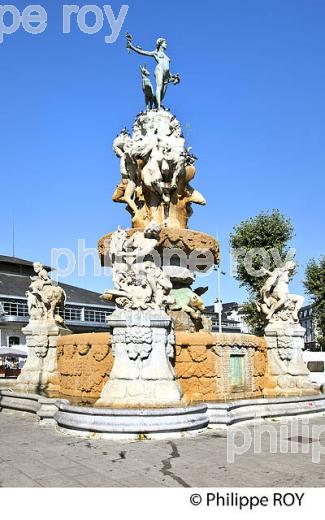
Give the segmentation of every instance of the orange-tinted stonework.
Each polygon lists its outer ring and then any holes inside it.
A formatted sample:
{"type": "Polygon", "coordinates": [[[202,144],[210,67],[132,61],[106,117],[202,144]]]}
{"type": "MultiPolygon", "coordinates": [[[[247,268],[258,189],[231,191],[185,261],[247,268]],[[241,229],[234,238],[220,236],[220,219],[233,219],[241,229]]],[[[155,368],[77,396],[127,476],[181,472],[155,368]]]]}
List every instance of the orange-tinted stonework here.
{"type": "Polygon", "coordinates": [[[98,398],[111,370],[113,362],[113,357],[110,344],[110,335],[107,333],[89,333],[85,334],[74,334],[60,337],[57,344],[57,355],[58,371],[60,375],[60,394],[70,396],[86,400],[98,398]]]}
{"type": "MultiPolygon", "coordinates": [[[[262,396],[267,365],[266,344],[264,339],[249,335],[235,334],[219,334],[204,332],[191,333],[185,332],[176,332],[176,348],[175,369],[184,393],[184,401],[188,403],[204,401],[215,401],[262,396]],[[239,388],[232,382],[232,357],[242,358],[241,362],[243,382],[239,388]]],[[[110,345],[110,335],[106,333],[91,333],[70,335],[59,338],[57,349],[58,363],[58,369],[60,376],[60,394],[73,397],[86,401],[99,398],[101,391],[109,376],[113,362],[113,356],[110,345]]]]}
{"type": "Polygon", "coordinates": [[[191,334],[182,332],[177,334],[176,361],[175,367],[184,391],[184,397],[187,402],[208,401],[222,401],[232,399],[255,397],[262,396],[265,375],[267,367],[266,343],[264,339],[249,335],[237,334],[221,334],[201,332],[191,334]],[[243,384],[239,387],[233,384],[231,372],[231,356],[242,357],[243,375],[243,384]]]}

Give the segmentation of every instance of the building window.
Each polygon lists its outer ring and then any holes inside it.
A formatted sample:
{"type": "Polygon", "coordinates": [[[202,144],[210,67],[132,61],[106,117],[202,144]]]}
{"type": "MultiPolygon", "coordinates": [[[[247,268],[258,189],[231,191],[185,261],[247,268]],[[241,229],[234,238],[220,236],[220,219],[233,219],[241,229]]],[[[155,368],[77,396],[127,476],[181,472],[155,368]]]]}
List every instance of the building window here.
{"type": "Polygon", "coordinates": [[[100,309],[85,309],[85,321],[88,322],[106,323],[107,315],[108,317],[110,313],[100,309]]]}
{"type": "Polygon", "coordinates": [[[28,317],[29,316],[27,302],[22,300],[9,299],[7,300],[3,300],[2,303],[3,309],[5,313],[6,314],[10,316],[28,317]]]}
{"type": "Polygon", "coordinates": [[[20,338],[16,336],[10,336],[8,340],[8,343],[9,347],[14,346],[16,346],[20,344],[20,338]]]}
{"type": "Polygon", "coordinates": [[[111,312],[103,310],[102,308],[93,308],[77,306],[72,306],[68,305],[64,309],[57,308],[57,311],[64,320],[67,321],[89,322],[94,323],[106,323],[106,319],[111,312]]]}
{"type": "Polygon", "coordinates": [[[322,361],[310,361],[307,363],[307,367],[310,372],[316,372],[323,373],[324,371],[324,362],[322,361]]]}
{"type": "Polygon", "coordinates": [[[64,310],[60,309],[56,309],[65,321],[81,321],[81,308],[79,307],[65,306],[64,310]]]}

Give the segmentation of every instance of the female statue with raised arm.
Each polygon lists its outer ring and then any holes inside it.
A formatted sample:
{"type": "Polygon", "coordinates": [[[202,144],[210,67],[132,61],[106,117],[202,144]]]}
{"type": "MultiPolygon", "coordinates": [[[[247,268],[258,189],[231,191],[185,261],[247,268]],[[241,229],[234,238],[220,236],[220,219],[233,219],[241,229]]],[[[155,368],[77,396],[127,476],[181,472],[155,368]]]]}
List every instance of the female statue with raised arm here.
{"type": "Polygon", "coordinates": [[[152,51],[145,51],[138,46],[134,46],[132,43],[132,36],[127,33],[127,48],[136,52],[142,55],[152,57],[156,60],[157,64],[155,71],[156,85],[156,98],[157,108],[160,109],[162,101],[167,91],[168,83],[178,84],[180,81],[180,77],[178,74],[174,75],[170,73],[170,58],[166,55],[167,41],[163,38],[159,38],[156,43],[156,50],[152,51]]]}

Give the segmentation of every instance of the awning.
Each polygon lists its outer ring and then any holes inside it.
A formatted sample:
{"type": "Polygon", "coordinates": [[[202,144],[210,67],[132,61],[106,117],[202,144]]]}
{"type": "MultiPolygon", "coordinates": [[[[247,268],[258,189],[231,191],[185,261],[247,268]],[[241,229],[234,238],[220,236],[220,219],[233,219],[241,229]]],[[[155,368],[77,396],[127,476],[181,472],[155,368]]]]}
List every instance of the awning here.
{"type": "Polygon", "coordinates": [[[27,353],[25,351],[17,349],[10,347],[0,347],[0,357],[5,357],[9,356],[14,357],[27,357],[27,353]]]}

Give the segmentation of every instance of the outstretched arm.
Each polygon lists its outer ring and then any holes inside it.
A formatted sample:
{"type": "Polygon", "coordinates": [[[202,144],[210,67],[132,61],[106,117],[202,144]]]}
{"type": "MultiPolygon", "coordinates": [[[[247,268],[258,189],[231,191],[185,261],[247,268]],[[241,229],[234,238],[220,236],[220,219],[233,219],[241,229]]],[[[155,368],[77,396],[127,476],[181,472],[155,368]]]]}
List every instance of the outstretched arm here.
{"type": "Polygon", "coordinates": [[[142,55],[147,56],[153,57],[155,53],[155,51],[147,51],[143,50],[140,48],[132,45],[132,43],[129,43],[128,45],[128,49],[130,49],[142,55]]]}
{"type": "Polygon", "coordinates": [[[153,57],[155,53],[155,51],[145,51],[140,48],[140,47],[132,45],[132,37],[128,32],[127,35],[127,48],[136,52],[139,54],[146,56],[151,56],[153,57]]]}

